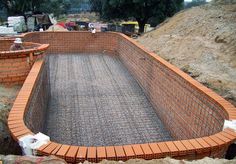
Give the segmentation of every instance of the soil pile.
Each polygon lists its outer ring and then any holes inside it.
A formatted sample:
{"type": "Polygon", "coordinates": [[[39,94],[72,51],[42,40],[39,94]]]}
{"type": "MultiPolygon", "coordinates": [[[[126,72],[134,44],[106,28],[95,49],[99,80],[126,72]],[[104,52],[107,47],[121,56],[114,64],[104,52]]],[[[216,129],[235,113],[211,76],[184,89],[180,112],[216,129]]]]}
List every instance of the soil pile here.
{"type": "Polygon", "coordinates": [[[178,13],[170,19],[167,20],[153,31],[145,34],[138,39],[138,41],[150,50],[156,53],[171,63],[177,66],[197,80],[212,89],[235,105],[236,106],[236,3],[226,3],[218,2],[216,3],[210,3],[206,5],[190,8],[192,9],[185,10],[178,13]]]}

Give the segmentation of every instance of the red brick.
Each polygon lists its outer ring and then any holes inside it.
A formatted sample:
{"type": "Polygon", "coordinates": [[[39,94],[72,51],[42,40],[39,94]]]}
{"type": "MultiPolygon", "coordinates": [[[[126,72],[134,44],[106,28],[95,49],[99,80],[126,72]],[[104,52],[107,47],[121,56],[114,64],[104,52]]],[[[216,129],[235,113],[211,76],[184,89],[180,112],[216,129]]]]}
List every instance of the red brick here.
{"type": "Polygon", "coordinates": [[[50,145],[48,145],[44,150],[43,148],[42,154],[45,155],[50,155],[53,151],[53,150],[57,148],[58,144],[53,142],[52,141],[50,145]]]}
{"type": "Polygon", "coordinates": [[[97,156],[98,162],[104,160],[102,159],[106,159],[107,155],[106,156],[106,151],[105,147],[97,147],[97,156]]]}
{"type": "Polygon", "coordinates": [[[131,145],[126,145],[124,146],[123,147],[123,148],[125,152],[127,159],[129,159],[136,158],[136,157],[131,145]]]}
{"type": "Polygon", "coordinates": [[[76,158],[77,152],[79,148],[78,146],[71,146],[66,154],[66,161],[68,162],[72,162],[72,163],[76,162],[76,158]]]}
{"type": "Polygon", "coordinates": [[[97,162],[97,159],[96,161],[97,157],[96,147],[88,147],[87,158],[88,161],[93,162],[97,162]]]}
{"type": "Polygon", "coordinates": [[[165,142],[161,142],[157,143],[157,144],[161,151],[164,156],[166,156],[170,155],[170,151],[167,146],[165,142]]]}
{"type": "Polygon", "coordinates": [[[197,138],[196,140],[203,148],[203,150],[201,151],[205,152],[209,152],[211,147],[206,141],[205,143],[205,140],[201,138],[197,138]]]}
{"type": "Polygon", "coordinates": [[[145,159],[150,159],[154,158],[153,153],[149,145],[147,144],[141,144],[141,147],[145,156],[145,159]]]}
{"type": "Polygon", "coordinates": [[[51,144],[51,142],[47,142],[49,143],[43,145],[37,149],[37,154],[40,155],[44,155],[42,153],[45,148],[51,144]]]}
{"type": "Polygon", "coordinates": [[[162,152],[158,145],[155,143],[150,143],[149,145],[153,153],[154,158],[158,158],[166,156],[162,153],[162,152]]]}
{"type": "Polygon", "coordinates": [[[187,150],[185,146],[180,142],[182,141],[175,141],[172,143],[174,143],[178,150],[178,154],[181,156],[186,155],[187,154],[187,150]]]}
{"type": "Polygon", "coordinates": [[[110,160],[116,160],[116,155],[115,150],[113,146],[108,146],[104,148],[106,149],[106,151],[107,159],[110,160]]]}
{"type": "Polygon", "coordinates": [[[86,160],[87,154],[87,149],[89,148],[85,147],[79,147],[79,149],[77,153],[76,160],[76,162],[84,162],[86,160]]]}
{"type": "Polygon", "coordinates": [[[171,141],[167,141],[169,142],[165,142],[170,152],[170,155],[173,156],[177,156],[178,154],[178,150],[174,143],[171,141]]]}
{"type": "Polygon", "coordinates": [[[210,147],[212,151],[218,149],[218,144],[213,140],[209,137],[203,137],[202,139],[208,144],[211,146],[212,147],[210,147]]]}
{"type": "Polygon", "coordinates": [[[65,159],[65,156],[68,151],[70,147],[70,145],[62,145],[56,154],[56,156],[60,157],[61,158],[65,159]]]}
{"type": "Polygon", "coordinates": [[[114,146],[117,158],[117,160],[121,160],[125,161],[127,159],[123,148],[122,146],[114,146]]]}
{"type": "Polygon", "coordinates": [[[137,145],[132,145],[133,150],[136,158],[143,158],[144,160],[145,156],[145,155],[141,147],[141,145],[135,144],[137,145]]]}
{"type": "Polygon", "coordinates": [[[195,149],[197,152],[202,152],[203,148],[195,139],[193,139],[189,140],[189,141],[195,149]]]}

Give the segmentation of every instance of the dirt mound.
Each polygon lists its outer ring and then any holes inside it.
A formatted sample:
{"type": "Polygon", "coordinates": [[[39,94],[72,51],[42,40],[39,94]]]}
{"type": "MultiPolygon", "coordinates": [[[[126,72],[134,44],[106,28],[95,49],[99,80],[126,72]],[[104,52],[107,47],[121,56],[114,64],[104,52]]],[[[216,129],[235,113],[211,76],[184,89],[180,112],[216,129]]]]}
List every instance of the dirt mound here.
{"type": "Polygon", "coordinates": [[[49,27],[50,28],[46,30],[48,31],[69,31],[67,29],[59,25],[53,25],[49,27]]]}
{"type": "Polygon", "coordinates": [[[180,12],[173,17],[162,24],[153,31],[145,34],[138,39],[138,41],[150,50],[156,53],[189,74],[200,82],[216,91],[219,94],[230,101],[236,106],[236,4],[223,3],[211,3],[206,5],[196,7],[180,12]]]}

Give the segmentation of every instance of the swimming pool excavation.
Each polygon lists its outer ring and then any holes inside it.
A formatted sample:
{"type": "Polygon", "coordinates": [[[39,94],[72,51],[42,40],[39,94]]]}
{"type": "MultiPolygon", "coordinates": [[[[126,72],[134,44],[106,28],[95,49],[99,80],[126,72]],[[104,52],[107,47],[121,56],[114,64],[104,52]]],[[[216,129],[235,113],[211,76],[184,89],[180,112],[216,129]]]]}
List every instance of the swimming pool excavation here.
{"type": "Polygon", "coordinates": [[[155,159],[168,156],[179,159],[198,159],[206,156],[222,158],[225,154],[229,145],[236,141],[236,132],[232,129],[223,129],[224,120],[236,120],[236,108],[221,97],[157,55],[147,50],[125,35],[116,33],[97,33],[93,35],[87,32],[43,32],[41,33],[29,33],[22,36],[25,41],[44,43],[50,45],[46,57],[35,62],[30,71],[19,94],[16,99],[8,118],[8,125],[14,139],[18,140],[23,136],[36,133],[40,131],[50,136],[51,141],[37,149],[38,155],[55,155],[72,163],[85,161],[98,162],[103,159],[124,161],[133,158],[155,159]]]}

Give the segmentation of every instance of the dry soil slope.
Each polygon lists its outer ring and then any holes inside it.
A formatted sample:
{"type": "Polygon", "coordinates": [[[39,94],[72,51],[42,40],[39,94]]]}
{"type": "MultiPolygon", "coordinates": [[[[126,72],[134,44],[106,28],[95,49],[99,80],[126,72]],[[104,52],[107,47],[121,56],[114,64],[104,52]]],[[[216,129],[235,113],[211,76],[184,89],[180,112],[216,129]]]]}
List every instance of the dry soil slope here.
{"type": "Polygon", "coordinates": [[[145,34],[138,39],[138,41],[150,50],[156,53],[173,64],[177,66],[205,85],[211,88],[224,97],[236,105],[236,4],[220,4],[212,3],[206,5],[192,8],[179,13],[159,26],[156,30],[145,34]]]}

